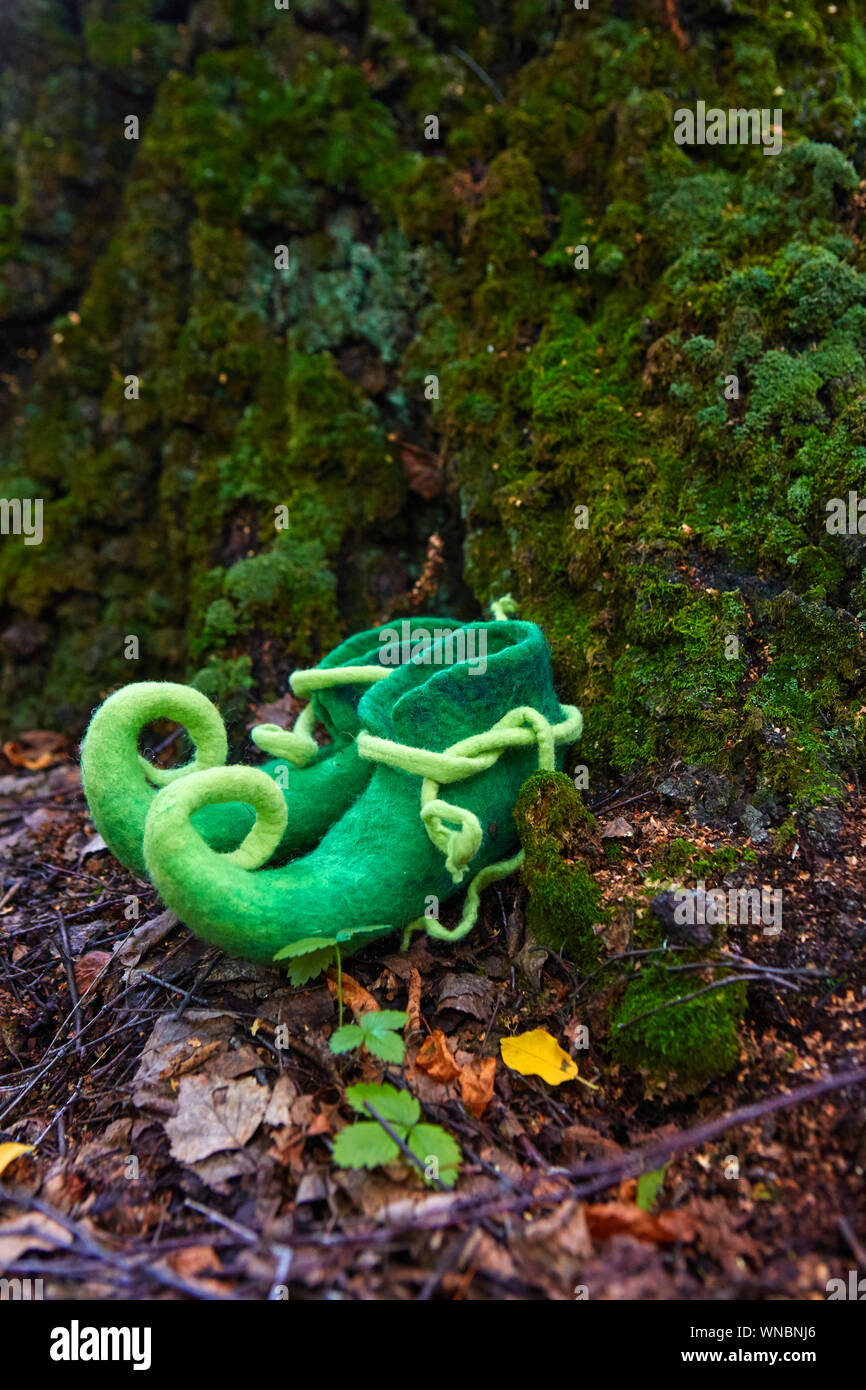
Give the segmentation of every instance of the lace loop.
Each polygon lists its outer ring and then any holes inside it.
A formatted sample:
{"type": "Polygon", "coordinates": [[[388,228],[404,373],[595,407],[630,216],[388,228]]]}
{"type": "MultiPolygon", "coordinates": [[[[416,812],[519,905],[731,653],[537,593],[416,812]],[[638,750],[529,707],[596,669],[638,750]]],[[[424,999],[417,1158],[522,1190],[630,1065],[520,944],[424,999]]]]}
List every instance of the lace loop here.
{"type": "Polygon", "coordinates": [[[430,840],[445,856],[447,869],[455,885],[462,882],[469,862],[481,846],[483,833],[479,818],[471,811],[440,799],[441,785],[463,780],[486,770],[508,749],[536,745],[539,770],[554,770],[556,743],[572,743],[581,735],[583,720],[580,710],[572,706],[563,706],[567,718],[554,726],[534,707],[522,706],[510,711],[486,732],[468,737],[440,753],[379,738],[361,730],[356,741],[359,755],[422,778],[420,814],[430,840]]]}
{"type": "MultiPolygon", "coordinates": [[[[315,710],[311,701],[300,713],[291,731],[272,723],[257,725],[251,730],[251,737],[256,746],[273,757],[283,758],[297,768],[307,767],[318,756],[319,746],[312,735],[316,720],[315,710]]],[[[291,674],[289,684],[294,694],[303,697],[312,695],[315,691],[350,684],[372,684],[392,673],[390,669],[372,665],[299,669],[291,674]]]]}

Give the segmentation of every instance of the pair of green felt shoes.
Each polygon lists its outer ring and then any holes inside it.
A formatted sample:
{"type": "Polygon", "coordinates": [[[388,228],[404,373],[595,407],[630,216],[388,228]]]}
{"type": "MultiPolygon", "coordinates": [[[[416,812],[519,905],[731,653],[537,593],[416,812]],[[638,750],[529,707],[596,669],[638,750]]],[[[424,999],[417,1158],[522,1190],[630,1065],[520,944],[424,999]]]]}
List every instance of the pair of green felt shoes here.
{"type": "Polygon", "coordinates": [[[580,710],[559,704],[553,686],[549,649],[537,625],[511,619],[504,600],[490,623],[457,624],[432,617],[362,632],[336,647],[313,669],[295,672],[289,683],[295,695],[312,697],[291,732],[263,724],[252,730],[253,741],[273,758],[261,767],[226,766],[227,738],[222,719],[211,702],[191,687],[156,681],[124,686],[95,711],[81,748],[82,780],[94,823],[111,851],[130,869],[150,877],[165,903],[198,935],[232,954],[267,962],[294,943],[314,938],[338,940],[350,951],[375,936],[422,927],[434,936],[454,940],[471,930],[483,887],[517,868],[521,858],[512,812],[520,786],[534,770],[561,766],[563,751],[581,735],[580,710]],[[142,727],[162,716],[184,725],[196,749],[193,760],[177,769],[158,769],[139,754],[142,727]],[[471,866],[472,874],[460,923],[449,931],[438,923],[438,905],[457,892],[471,866]],[[332,741],[321,748],[311,735],[318,719],[332,741]]]}

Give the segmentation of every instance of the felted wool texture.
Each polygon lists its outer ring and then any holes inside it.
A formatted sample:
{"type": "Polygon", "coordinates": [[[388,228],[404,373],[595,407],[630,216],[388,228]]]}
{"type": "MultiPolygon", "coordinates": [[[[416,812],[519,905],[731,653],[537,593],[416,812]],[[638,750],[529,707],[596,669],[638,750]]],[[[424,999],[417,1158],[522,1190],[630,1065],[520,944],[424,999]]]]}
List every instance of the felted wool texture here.
{"type": "MultiPolygon", "coordinates": [[[[225,764],[228,741],[221,716],[209,700],[194,688],[168,682],[140,682],[123,687],[100,706],[93,716],[81,747],[82,782],[95,827],[119,861],[139,875],[147,874],[142,848],[146,815],[158,789],[155,781],[172,781],[198,770],[225,764]],[[196,758],[185,766],[167,771],[143,766],[137,749],[141,728],[158,717],[182,723],[196,747],[196,758]]],[[[265,762],[259,769],[272,778],[280,777],[288,814],[285,831],[272,856],[277,863],[314,845],[368,783],[373,768],[358,756],[353,742],[359,726],[357,708],[366,686],[349,684],[313,694],[314,711],[334,740],[319,751],[314,762],[299,770],[280,757],[265,762]]],[[[247,804],[226,802],[206,806],[193,818],[196,829],[219,853],[234,850],[251,830],[256,816],[247,804]]],[[[382,644],[377,637],[384,626],[355,634],[324,656],[319,668],[378,663],[382,644]]],[[[444,624],[444,619],[414,618],[411,629],[444,624]]]]}
{"type": "MultiPolygon", "coordinates": [[[[281,868],[248,870],[213,851],[196,833],[189,819],[194,808],[232,794],[239,783],[225,777],[242,769],[203,771],[161,790],[147,814],[144,850],[148,870],[163,900],[194,932],[228,952],[268,962],[282,946],[301,939],[366,927],[401,928],[423,914],[430,894],[444,903],[458,890],[419,818],[421,778],[378,763],[366,788],[311,853],[281,868]]],[[[466,662],[449,666],[404,665],[365,692],[358,711],[362,727],[375,736],[440,752],[466,736],[486,731],[516,705],[531,705],[554,724],[565,718],[553,689],[549,650],[539,627],[529,623],[509,621],[470,625],[487,633],[487,665],[485,673],[473,673],[466,662]]],[[[443,790],[449,802],[475,812],[483,827],[482,845],[470,865],[472,874],[515,853],[518,841],[512,811],[520,786],[539,764],[536,747],[507,750],[489,769],[443,790]]],[[[243,790],[264,817],[273,817],[274,805],[265,780],[254,774],[243,790]]],[[[263,864],[269,845],[261,839],[255,849],[263,864]]]]}
{"type": "Polygon", "coordinates": [[[157,789],[144,773],[138,749],[139,730],[153,720],[164,716],[185,726],[197,749],[194,761],[174,773],[192,775],[192,771],[223,765],[227,755],[227,738],[222,719],[209,699],[188,687],[168,682],[139,682],[117,691],[97,709],[91,720],[81,747],[81,768],[83,788],[96,829],[117,859],[137,873],[144,873],[142,843],[145,819],[157,789]]]}

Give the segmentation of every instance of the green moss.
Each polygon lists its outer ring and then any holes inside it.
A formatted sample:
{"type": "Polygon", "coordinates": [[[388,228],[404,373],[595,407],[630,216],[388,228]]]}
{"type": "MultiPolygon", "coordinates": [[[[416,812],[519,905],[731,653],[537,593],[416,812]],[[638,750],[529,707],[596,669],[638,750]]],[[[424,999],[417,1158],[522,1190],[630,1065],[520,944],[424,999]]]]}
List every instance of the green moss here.
{"type": "Polygon", "coordinates": [[[679,836],[663,847],[652,858],[653,874],[654,878],[677,879],[686,874],[691,878],[707,880],[725,874],[744,862],[754,863],[758,860],[754,851],[733,846],[725,846],[709,852],[702,852],[688,839],[679,836]]]}
{"type": "Polygon", "coordinates": [[[784,854],[797,839],[797,827],[794,815],[789,815],[779,826],[771,831],[771,836],[774,852],[778,854],[784,854]]]}
{"type": "MultiPolygon", "coordinates": [[[[623,996],[611,1013],[610,1049],[615,1060],[646,1075],[651,1082],[662,1081],[687,1090],[698,1089],[735,1066],[740,1052],[738,1026],[746,1006],[746,984],[737,983],[710,991],[684,1004],[671,1002],[703,987],[704,983],[697,974],[668,974],[661,963],[646,967],[630,981],[623,996]]],[[[671,956],[670,964],[683,964],[683,955],[671,956]]],[[[723,978],[724,972],[718,972],[714,978],[723,978]]]]}
{"type": "Polygon", "coordinates": [[[593,779],[657,765],[672,754],[738,776],[794,805],[826,801],[866,762],[861,631],[866,595],[858,540],[826,533],[825,501],[862,487],[866,457],[866,227],[858,189],[866,124],[866,33],[853,5],[686,6],[684,49],[650,0],[574,13],[554,0],[415,6],[304,1],[285,14],[262,0],[216,0],[178,25],[172,6],[92,0],[78,34],[67,7],[50,0],[1,21],[8,62],[0,80],[0,302],[10,357],[0,378],[0,495],[45,498],[46,539],[38,550],[5,545],[0,553],[1,632],[9,631],[0,694],[17,727],[83,720],[99,694],[127,675],[122,634],[141,636],[142,675],[183,677],[214,664],[213,689],[278,691],[289,669],[401,601],[422,572],[432,534],[446,537],[449,552],[430,609],[476,615],[493,595],[511,590],[550,636],[562,697],[583,705],[593,779]],[[756,147],[679,148],[672,139],[673,111],[700,91],[721,107],[765,106],[778,86],[786,133],[781,156],[766,159],[756,147]],[[432,500],[409,490],[400,440],[442,456],[446,488],[432,500]],[[141,113],[141,140],[123,140],[123,115],[141,113]],[[501,92],[501,101],[454,47],[467,51],[501,92]],[[424,140],[424,117],[439,113],[440,140],[424,140]],[[275,506],[291,509],[289,533],[274,531],[275,506]],[[124,399],[126,374],[140,376],[140,400],[124,399]],[[588,246],[589,268],[574,269],[575,246],[588,246]],[[289,247],[289,268],[275,269],[275,246],[289,247]],[[429,373],[439,377],[439,398],[424,398],[429,373]],[[576,506],[588,507],[588,527],[575,528],[576,506]]]}
{"type": "Polygon", "coordinates": [[[569,778],[558,772],[539,772],[525,781],[513,811],[525,856],[520,876],[528,892],[526,919],[534,938],[542,945],[561,952],[585,970],[596,964],[600,949],[592,928],[605,920],[600,890],[578,856],[597,826],[569,778]]]}

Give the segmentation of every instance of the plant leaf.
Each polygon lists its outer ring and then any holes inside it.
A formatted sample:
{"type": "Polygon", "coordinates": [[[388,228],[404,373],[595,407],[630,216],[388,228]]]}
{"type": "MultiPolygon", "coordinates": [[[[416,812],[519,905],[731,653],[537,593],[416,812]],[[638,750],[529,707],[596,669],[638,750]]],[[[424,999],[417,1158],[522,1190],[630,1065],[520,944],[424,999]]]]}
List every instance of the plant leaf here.
{"type": "Polygon", "coordinates": [[[412,1152],[427,1166],[434,1160],[438,1161],[438,1173],[435,1174],[444,1185],[453,1187],[458,1177],[461,1158],[461,1151],[455,1140],[441,1126],[424,1123],[419,1123],[412,1128],[408,1136],[407,1143],[412,1152]]]}
{"type": "Polygon", "coordinates": [[[35,1152],[33,1145],[18,1142],[10,1141],[0,1144],[0,1174],[8,1166],[24,1153],[35,1152]]]}
{"type": "Polygon", "coordinates": [[[304,938],[291,943],[275,954],[274,961],[286,959],[291,961],[288,970],[289,979],[296,987],[305,984],[326,969],[331,962],[337,947],[336,939],[323,937],[304,938]]]}
{"type": "Polygon", "coordinates": [[[404,1012],[379,1010],[381,1011],[369,1011],[362,1016],[361,1025],[365,1033],[371,1032],[378,1033],[405,1028],[409,1016],[404,1012]]]}
{"type": "Polygon", "coordinates": [[[668,1165],[666,1163],[662,1168],[642,1174],[638,1177],[635,1202],[638,1207],[647,1212],[651,1211],[659,1191],[664,1181],[668,1165]]]}
{"type": "Polygon", "coordinates": [[[417,1123],[422,1112],[418,1100],[408,1092],[399,1090],[395,1087],[388,1084],[362,1083],[347,1088],[346,1096],[350,1105],[365,1116],[369,1114],[364,1108],[366,1102],[370,1103],[387,1122],[396,1128],[408,1128],[417,1123]]]}
{"type": "Polygon", "coordinates": [[[351,1024],[336,1029],[329,1039],[329,1048],[333,1053],[338,1054],[349,1052],[360,1045],[364,1040],[363,1030],[357,1025],[351,1024]]]}
{"type": "Polygon", "coordinates": [[[276,962],[282,959],[297,957],[325,947],[333,948],[337,943],[336,938],[320,937],[312,937],[303,939],[290,943],[275,954],[273,958],[276,962]]]}
{"type": "Polygon", "coordinates": [[[552,1086],[575,1078],[578,1074],[577,1064],[545,1029],[535,1029],[516,1036],[503,1038],[500,1043],[502,1059],[508,1067],[522,1075],[538,1075],[552,1086]]]}
{"type": "Polygon", "coordinates": [[[415,1065],[436,1081],[446,1083],[460,1074],[460,1069],[448,1045],[444,1032],[440,1029],[436,1029],[426,1038],[416,1056],[415,1065]]]}
{"type": "Polygon", "coordinates": [[[370,1120],[358,1122],[345,1128],[337,1135],[333,1150],[333,1159],[338,1166],[346,1168],[373,1168],[392,1161],[399,1156],[400,1151],[397,1145],[377,1122],[370,1120]]]}
{"type": "Polygon", "coordinates": [[[496,1057],[477,1058],[472,1059],[460,1069],[458,1081],[463,1102],[476,1118],[480,1118],[493,1098],[496,1072],[496,1057]]]}
{"type": "Polygon", "coordinates": [[[369,1051],[374,1055],[387,1062],[398,1063],[403,1061],[405,1054],[405,1044],[401,1036],[395,1032],[388,1030],[383,1032],[367,1031],[364,1040],[369,1051]]]}
{"type": "Polygon", "coordinates": [[[304,985],[327,969],[333,958],[333,947],[326,947],[306,954],[297,958],[290,963],[288,973],[291,983],[296,986],[304,985]]]}
{"type": "Polygon", "coordinates": [[[395,931],[394,926],[377,924],[368,926],[345,928],[339,929],[336,934],[336,941],[341,944],[353,941],[358,937],[379,935],[395,931]]]}

